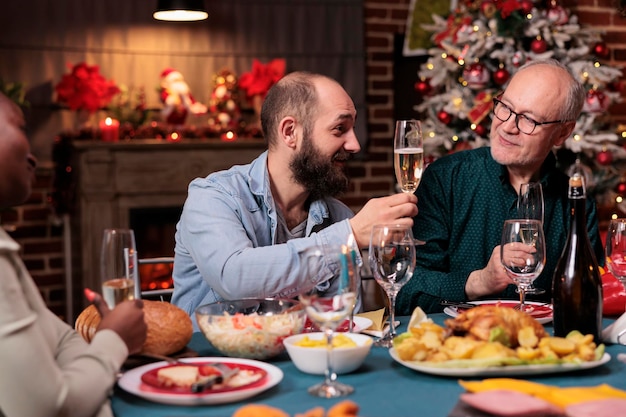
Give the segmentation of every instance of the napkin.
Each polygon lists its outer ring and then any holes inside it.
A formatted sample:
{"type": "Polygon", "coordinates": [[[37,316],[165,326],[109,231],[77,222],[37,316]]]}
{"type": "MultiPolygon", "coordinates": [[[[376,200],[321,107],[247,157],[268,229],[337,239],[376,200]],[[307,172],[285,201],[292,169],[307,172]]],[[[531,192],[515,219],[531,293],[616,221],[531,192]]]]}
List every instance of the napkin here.
{"type": "Polygon", "coordinates": [[[603,330],[602,335],[603,341],[607,343],[618,344],[626,345],[626,312],[613,323],[603,330]]]}
{"type": "MultiPolygon", "coordinates": [[[[389,330],[388,316],[385,314],[386,308],[380,308],[382,309],[356,314],[356,316],[367,318],[372,321],[372,325],[367,329],[363,330],[362,333],[370,335],[376,337],[381,337],[386,334],[389,330]]],[[[397,326],[400,322],[396,320],[394,324],[397,326]]]]}

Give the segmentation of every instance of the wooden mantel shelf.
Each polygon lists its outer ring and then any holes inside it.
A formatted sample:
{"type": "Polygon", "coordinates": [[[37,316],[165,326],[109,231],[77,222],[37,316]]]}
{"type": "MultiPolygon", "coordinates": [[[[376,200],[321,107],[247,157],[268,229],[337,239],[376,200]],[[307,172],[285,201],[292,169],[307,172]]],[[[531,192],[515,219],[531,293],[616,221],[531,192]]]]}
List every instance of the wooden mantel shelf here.
{"type": "Polygon", "coordinates": [[[69,147],[75,197],[72,219],[72,252],[74,299],[75,312],[85,307],[81,293],[84,287],[99,289],[99,254],[103,230],[107,228],[130,228],[130,211],[134,209],[171,208],[182,207],[186,198],[189,182],[198,177],[204,177],[213,172],[229,168],[234,165],[249,163],[267,148],[265,142],[259,139],[241,139],[231,142],[226,142],[215,139],[191,139],[172,142],[156,139],[135,139],[113,143],[90,140],[74,140],[69,147]]]}
{"type": "Polygon", "coordinates": [[[114,149],[123,150],[144,149],[152,147],[158,149],[182,148],[189,149],[234,149],[249,148],[264,149],[266,145],[263,139],[241,138],[234,141],[223,141],[217,138],[210,138],[206,139],[184,139],[177,141],[171,141],[164,139],[141,139],[121,140],[117,142],[105,142],[98,140],[73,140],[71,145],[77,149],[114,149]]]}

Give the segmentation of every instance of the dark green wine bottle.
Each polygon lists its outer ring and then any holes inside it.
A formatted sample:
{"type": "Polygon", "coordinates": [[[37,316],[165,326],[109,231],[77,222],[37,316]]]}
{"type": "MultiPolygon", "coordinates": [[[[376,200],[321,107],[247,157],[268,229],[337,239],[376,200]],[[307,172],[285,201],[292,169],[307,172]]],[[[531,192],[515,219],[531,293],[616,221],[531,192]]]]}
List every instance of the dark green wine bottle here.
{"type": "Polygon", "coordinates": [[[554,335],[564,337],[571,331],[577,330],[584,334],[592,334],[596,343],[601,343],[602,323],[602,283],[597,261],[588,236],[586,220],[586,193],[584,179],[580,174],[574,173],[569,181],[570,227],[565,246],[554,272],[552,286],[554,335]]]}

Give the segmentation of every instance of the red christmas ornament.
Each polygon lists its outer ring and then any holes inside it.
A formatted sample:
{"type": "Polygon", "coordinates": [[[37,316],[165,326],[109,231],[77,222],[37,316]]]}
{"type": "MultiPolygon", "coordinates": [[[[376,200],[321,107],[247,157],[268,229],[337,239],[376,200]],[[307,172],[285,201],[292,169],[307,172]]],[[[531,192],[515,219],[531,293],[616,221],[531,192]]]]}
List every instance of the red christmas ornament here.
{"type": "Polygon", "coordinates": [[[611,152],[604,150],[597,154],[596,159],[599,164],[604,166],[609,165],[611,164],[613,160],[613,156],[611,152]]]}
{"type": "Polygon", "coordinates": [[[508,71],[504,68],[500,68],[494,72],[493,77],[494,82],[498,85],[504,85],[509,79],[510,75],[508,71]]]}
{"type": "Polygon", "coordinates": [[[432,88],[428,80],[419,80],[421,81],[417,81],[414,85],[415,90],[422,96],[425,96],[429,94],[432,90],[432,88]]]}
{"type": "Polygon", "coordinates": [[[463,79],[467,82],[467,86],[473,89],[481,89],[485,88],[489,81],[490,77],[489,71],[486,66],[480,63],[473,63],[464,69],[463,74],[463,79]]]}
{"type": "Polygon", "coordinates": [[[474,130],[474,131],[478,136],[483,137],[485,136],[486,132],[487,129],[482,125],[477,125],[474,130]]]}
{"type": "Polygon", "coordinates": [[[604,42],[599,42],[594,45],[593,49],[593,53],[598,57],[603,59],[607,59],[610,55],[610,51],[606,43],[604,42]]]}
{"type": "Polygon", "coordinates": [[[532,1],[528,0],[524,0],[520,2],[521,9],[525,15],[531,12],[534,6],[532,1]]]}
{"type": "Polygon", "coordinates": [[[532,41],[531,44],[531,49],[533,53],[540,54],[546,52],[548,46],[546,41],[541,38],[542,37],[538,37],[532,41]]]}
{"type": "Polygon", "coordinates": [[[444,110],[442,110],[438,112],[437,117],[443,124],[448,125],[452,121],[452,117],[449,113],[444,110]]]}
{"type": "Polygon", "coordinates": [[[626,183],[622,182],[623,183],[620,183],[616,186],[615,191],[618,195],[622,196],[626,195],[626,183]]]}

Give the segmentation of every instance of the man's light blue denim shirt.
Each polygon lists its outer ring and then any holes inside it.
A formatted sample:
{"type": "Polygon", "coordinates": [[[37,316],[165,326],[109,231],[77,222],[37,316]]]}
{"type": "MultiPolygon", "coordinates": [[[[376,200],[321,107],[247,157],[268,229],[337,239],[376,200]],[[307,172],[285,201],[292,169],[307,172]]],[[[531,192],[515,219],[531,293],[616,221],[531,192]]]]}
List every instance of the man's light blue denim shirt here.
{"type": "Polygon", "coordinates": [[[193,180],[189,185],[188,194],[177,228],[173,277],[174,281],[173,303],[191,315],[194,329],[198,329],[194,311],[198,306],[225,299],[280,297],[292,298],[315,284],[321,289],[332,293],[335,280],[326,281],[339,275],[339,261],[333,248],[346,243],[352,231],[348,220],[354,213],[336,198],[326,198],[312,202],[310,206],[305,237],[290,240],[282,244],[275,244],[277,221],[276,205],[270,190],[266,151],[249,164],[240,165],[193,180]],[[309,248],[322,249],[323,257],[315,262],[302,262],[302,254],[309,248]]]}

